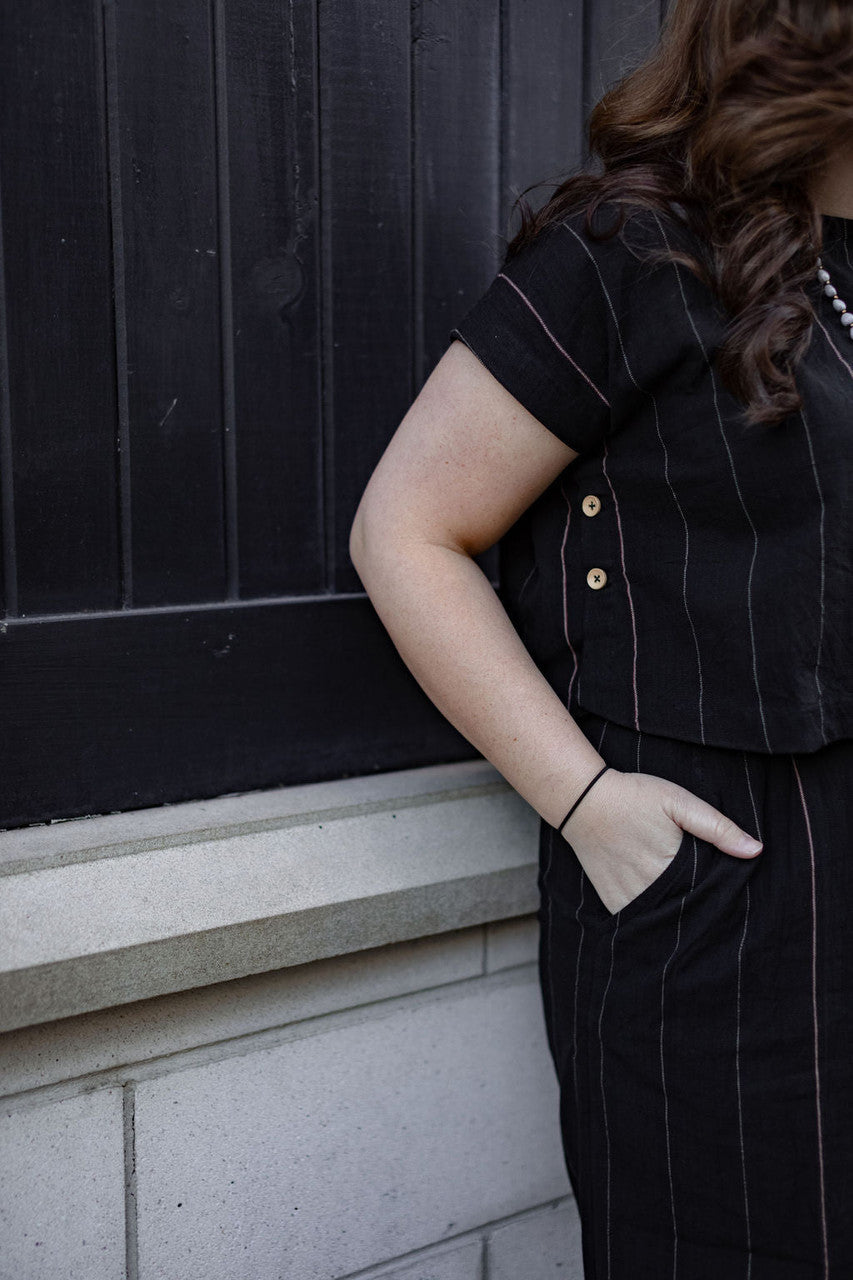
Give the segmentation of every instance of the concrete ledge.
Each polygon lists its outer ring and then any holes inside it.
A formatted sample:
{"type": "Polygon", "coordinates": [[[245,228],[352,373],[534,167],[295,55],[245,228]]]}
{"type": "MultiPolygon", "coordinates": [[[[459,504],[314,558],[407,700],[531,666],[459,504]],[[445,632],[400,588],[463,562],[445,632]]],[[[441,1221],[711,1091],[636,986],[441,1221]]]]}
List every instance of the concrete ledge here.
{"type": "Polygon", "coordinates": [[[536,875],[538,816],[487,761],[472,761],[275,790],[0,832],[0,1031],[6,1030],[404,940],[532,913],[538,906],[536,875]]]}

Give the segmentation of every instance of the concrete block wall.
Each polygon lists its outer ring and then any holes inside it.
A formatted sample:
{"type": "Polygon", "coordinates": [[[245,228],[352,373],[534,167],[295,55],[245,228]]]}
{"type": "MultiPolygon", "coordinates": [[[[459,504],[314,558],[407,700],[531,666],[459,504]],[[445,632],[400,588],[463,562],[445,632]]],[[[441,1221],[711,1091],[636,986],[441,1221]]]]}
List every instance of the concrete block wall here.
{"type": "Polygon", "coordinates": [[[0,1018],[0,1280],[563,1280],[582,1280],[579,1227],[559,1142],[557,1085],[547,1047],[537,970],[535,822],[488,768],[472,764],[388,775],[310,788],[187,806],[180,844],[176,810],[113,816],[0,836],[0,859],[18,916],[0,925],[0,1018]],[[133,882],[146,916],[110,911],[111,893],[133,882]],[[167,884],[143,874],[153,855],[174,870],[167,884]],[[324,835],[300,861],[306,829],[324,835]],[[276,882],[270,891],[261,872],[265,857],[276,882]],[[230,930],[240,930],[241,946],[227,945],[230,930]],[[401,835],[388,838],[389,812],[401,835]]]}
{"type": "Polygon", "coordinates": [[[49,1023],[0,1036],[0,1065],[5,1094],[0,1119],[0,1278],[7,1280],[308,1280],[379,1276],[413,1280],[580,1280],[578,1223],[558,1142],[558,1093],[546,1047],[535,963],[537,921],[528,916],[245,978],[49,1023]]]}

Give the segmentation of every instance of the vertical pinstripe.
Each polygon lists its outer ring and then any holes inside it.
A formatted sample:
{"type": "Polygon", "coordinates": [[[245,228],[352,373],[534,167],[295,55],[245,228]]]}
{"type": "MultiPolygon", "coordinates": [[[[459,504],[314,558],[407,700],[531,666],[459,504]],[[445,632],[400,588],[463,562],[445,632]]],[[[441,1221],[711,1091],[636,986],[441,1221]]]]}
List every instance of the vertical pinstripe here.
{"type": "MultiPolygon", "coordinates": [[[[682,599],[696,654],[699,689],[699,717],[701,741],[705,742],[703,707],[703,687],[700,650],[695,625],[689,609],[686,590],[689,547],[689,532],[687,520],[669,477],[668,454],[661,430],[657,401],[653,393],[639,386],[631,368],[616,311],[597,262],[584,241],[566,221],[561,224],[575,237],[594,265],[602,291],[612,317],[624,366],[635,388],[650,397],[654,413],[657,434],[664,453],[664,476],[684,526],[685,547],[682,574],[682,599]]],[[[637,648],[636,627],[627,576],[625,576],[634,627],[634,654],[633,661],[634,685],[635,727],[639,728],[637,678],[637,648]]],[[[615,491],[605,468],[607,445],[604,441],[602,465],[616,503],[615,491]]],[[[623,576],[625,571],[623,554],[623,576]]]]}
{"type": "MultiPolygon", "coordinates": [[[[627,593],[632,623],[633,655],[632,669],[633,673],[634,725],[639,728],[639,710],[637,676],[637,662],[638,658],[636,621],[626,567],[620,515],[616,494],[606,467],[607,446],[605,439],[602,460],[602,469],[611,491],[613,498],[619,532],[622,571],[627,593]]],[[[599,270],[598,265],[585,242],[565,220],[562,224],[580,244],[594,265],[602,290],[614,319],[619,334],[619,328],[615,311],[604,281],[599,270]]],[[[623,347],[622,352],[627,371],[636,385],[623,347]]]]}
{"type": "MultiPolygon", "coordinates": [[[[673,1258],[671,1274],[674,1280],[677,1274],[677,1223],[671,1155],[671,1134],[669,1120],[669,1101],[666,1083],[664,1051],[665,1005],[665,987],[667,971],[678,950],[680,939],[684,902],[686,895],[682,895],[678,919],[675,944],[664,965],[661,975],[659,1047],[661,1082],[664,1104],[664,1131],[666,1142],[666,1150],[673,1238],[673,1258]]],[[[694,836],[694,877],[696,845],[694,836]]]]}
{"type": "Polygon", "coordinates": [[[580,1116],[580,1104],[577,1073],[578,1019],[578,1009],[582,951],[584,938],[584,927],[579,915],[584,903],[584,883],[585,877],[582,866],[579,870],[579,896],[578,905],[575,912],[575,920],[579,927],[579,935],[576,962],[573,1009],[573,1048],[572,1059],[573,1087],[575,1103],[575,1115],[580,1116]]]}
{"type": "Polygon", "coordinates": [[[852,378],[853,376],[853,367],[844,357],[824,324],[817,315],[814,320],[818,326],[823,332],[829,345],[839,361],[845,368],[852,378]]]}
{"type": "Polygon", "coordinates": [[[742,493],[719,405],[716,376],[697,328],[685,294],[678,263],[673,261],[672,266],[675,272],[685,312],[706,364],[711,381],[714,406],[720,432],[725,448],[733,481],[741,508],[749,524],[753,537],[753,551],[747,583],[747,609],[752,657],[752,670],[763,734],[768,752],[772,750],[767,728],[764,706],[757,670],[757,654],[752,603],[752,579],[758,551],[758,534],[742,493]]]}
{"type": "MultiPolygon", "coordinates": [[[[573,1081],[576,1111],[577,1116],[580,1108],[577,1073],[578,1015],[578,1006],[582,948],[584,939],[584,927],[580,917],[580,911],[584,903],[585,873],[580,866],[579,901],[575,915],[580,931],[576,961],[573,1020],[573,1081]]],[[[601,752],[607,725],[602,728],[598,744],[598,751],[601,752]]]]}
{"type": "Polygon", "coordinates": [[[602,997],[598,1022],[600,1070],[600,1088],[606,1150],[606,1203],[605,1222],[607,1267],[606,1278],[610,1280],[611,1274],[611,1152],[604,1083],[604,1056],[602,1030],[602,1022],[607,994],[612,980],[614,944],[619,925],[619,915],[617,914],[615,925],[611,935],[610,960],[610,968],[606,985],[602,997]]]}
{"type": "MultiPolygon", "coordinates": [[[[666,1152],[673,1239],[672,1278],[677,1277],[677,1249],[678,1235],[671,1153],[671,1135],[669,1113],[669,1100],[666,1081],[664,1049],[665,1027],[665,991],[667,971],[679,948],[682,917],[686,893],[681,898],[674,946],[664,965],[661,974],[660,1003],[659,1053],[661,1084],[664,1110],[663,1117],[666,1152]]],[[[697,866],[697,851],[695,835],[693,841],[693,852],[694,858],[691,888],[695,882],[697,866]]],[[[640,747],[641,735],[637,736],[637,767],[640,772],[640,747]]]]}
{"type": "Polygon", "coordinates": [[[745,891],[745,906],[743,927],[738,947],[737,968],[736,1021],[735,1052],[735,1070],[738,1105],[738,1132],[741,1162],[741,1173],[743,1190],[747,1256],[746,1280],[750,1280],[752,1269],[751,1238],[744,1135],[743,1128],[743,1110],[740,1054],[741,1040],[742,955],[747,932],[749,915],[749,884],[745,891]]]}
{"type": "MultiPolygon", "coordinates": [[[[744,1205],[747,1255],[746,1280],[751,1280],[752,1265],[751,1231],[743,1122],[742,1090],[740,1055],[742,976],[742,955],[747,933],[750,904],[750,886],[747,882],[745,889],[744,923],[738,950],[737,983],[736,1073],[738,1104],[738,1125],[744,1205]]],[[[753,814],[753,828],[759,840],[763,840],[763,833],[757,810],[746,752],[742,752],[746,781],[753,814]]]]}
{"type": "MultiPolygon", "coordinates": [[[[698,711],[700,734],[700,741],[705,744],[704,707],[704,691],[700,647],[695,625],[689,608],[687,594],[687,583],[689,559],[689,525],[683,509],[669,476],[669,454],[661,430],[657,402],[652,392],[647,392],[651,397],[654,408],[656,431],[664,453],[664,476],[682,521],[684,532],[684,557],[682,569],[682,599],[696,654],[698,686],[698,711]]],[[[654,217],[664,241],[668,244],[664,229],[656,212],[654,217]]],[[[617,330],[624,358],[624,347],[617,323],[617,330]]]]}
{"type": "Polygon", "coordinates": [[[551,962],[551,931],[552,927],[551,912],[551,899],[548,889],[553,859],[553,849],[554,843],[555,829],[551,827],[548,834],[548,855],[547,862],[543,876],[543,890],[545,899],[546,919],[546,965],[549,976],[549,999],[553,1010],[554,1006],[553,977],[551,962]]]}
{"type": "Polygon", "coordinates": [[[829,1276],[824,1156],[819,1059],[819,1024],[817,994],[817,921],[815,853],[808,808],[795,756],[790,757],[796,779],[803,811],[809,851],[812,927],[812,950],[811,965],[815,1089],[818,1159],[824,1279],[829,1276]]]}
{"type": "Polygon", "coordinates": [[[528,585],[536,570],[536,566],[535,563],[526,576],[519,593],[518,599],[520,604],[528,585]]]}
{"type": "MultiPolygon", "coordinates": [[[[579,1114],[580,1107],[577,1074],[578,1013],[581,960],[585,932],[580,913],[584,902],[585,874],[581,865],[579,869],[579,900],[575,912],[575,919],[579,929],[578,947],[576,957],[573,1011],[573,1051],[572,1058],[573,1086],[576,1114],[579,1114]]],[[[542,881],[543,893],[545,901],[545,935],[546,949],[545,960],[548,973],[548,985],[549,1001],[554,1008],[553,973],[551,964],[552,930],[551,898],[548,889],[553,861],[555,839],[564,838],[554,828],[549,826],[548,837],[548,854],[542,881]]],[[[599,735],[598,750],[601,752],[606,729],[606,724],[599,735]]]]}
{"type": "Polygon", "coordinates": [[[567,709],[571,704],[572,687],[578,672],[578,666],[577,655],[569,637],[568,624],[567,595],[567,575],[565,557],[565,551],[569,532],[571,513],[571,503],[561,482],[560,489],[566,503],[567,511],[564,532],[560,550],[560,556],[562,583],[563,630],[566,643],[571,653],[573,661],[573,668],[566,695],[566,703],[567,709]]]}
{"type": "Polygon", "coordinates": [[[826,743],[826,736],[823,692],[819,674],[825,623],[825,590],[826,568],[825,531],[825,504],[814,453],[813,443],[804,410],[801,409],[800,414],[808,446],[812,472],[820,503],[820,522],[819,526],[820,558],[819,632],[814,667],[814,678],[818,696],[822,738],[826,743]]]}
{"type": "Polygon", "coordinates": [[[637,664],[638,652],[636,619],[629,580],[626,566],[625,549],[619,504],[607,467],[607,445],[605,441],[602,459],[602,471],[610,489],[613,500],[617,524],[621,566],[631,618],[633,646],[632,683],[634,706],[634,722],[635,728],[639,728],[639,704],[638,697],[637,664]]]}

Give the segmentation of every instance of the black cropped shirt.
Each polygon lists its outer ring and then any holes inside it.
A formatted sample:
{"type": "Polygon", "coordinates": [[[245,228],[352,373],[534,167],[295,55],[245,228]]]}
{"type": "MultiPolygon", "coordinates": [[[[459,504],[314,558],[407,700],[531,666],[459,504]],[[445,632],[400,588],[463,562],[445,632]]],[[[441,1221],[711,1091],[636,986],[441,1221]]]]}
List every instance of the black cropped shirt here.
{"type": "MultiPolygon", "coordinates": [[[[774,427],[747,427],[741,404],[727,391],[711,362],[726,322],[719,302],[693,273],[679,263],[649,264],[639,256],[648,244],[696,244],[674,208],[670,214],[635,209],[620,234],[599,244],[583,233],[583,212],[549,228],[505,265],[449,336],[461,339],[522,406],[579,454],[507,533],[502,601],[533,658],[570,711],[583,707],[624,725],[689,741],[766,752],[811,751],[834,739],[853,736],[853,342],[816,280],[812,292],[816,313],[809,348],[795,375],[805,406],[774,427]]],[[[840,295],[853,306],[853,219],[824,214],[821,257],[840,295]]],[[[596,216],[608,224],[615,210],[606,204],[596,216]]]]}

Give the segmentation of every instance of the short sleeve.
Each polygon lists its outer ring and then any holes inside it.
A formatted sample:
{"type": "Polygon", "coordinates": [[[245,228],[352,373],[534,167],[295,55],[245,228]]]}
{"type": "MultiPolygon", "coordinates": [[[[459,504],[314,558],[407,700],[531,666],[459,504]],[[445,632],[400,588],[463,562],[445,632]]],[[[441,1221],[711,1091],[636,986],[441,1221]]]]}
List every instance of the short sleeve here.
{"type": "Polygon", "coordinates": [[[463,341],[502,385],[541,423],[578,454],[592,452],[600,445],[610,425],[608,294],[599,259],[603,251],[612,253],[616,240],[595,242],[583,231],[583,212],[542,230],[502,267],[483,294],[449,334],[463,341]]]}

